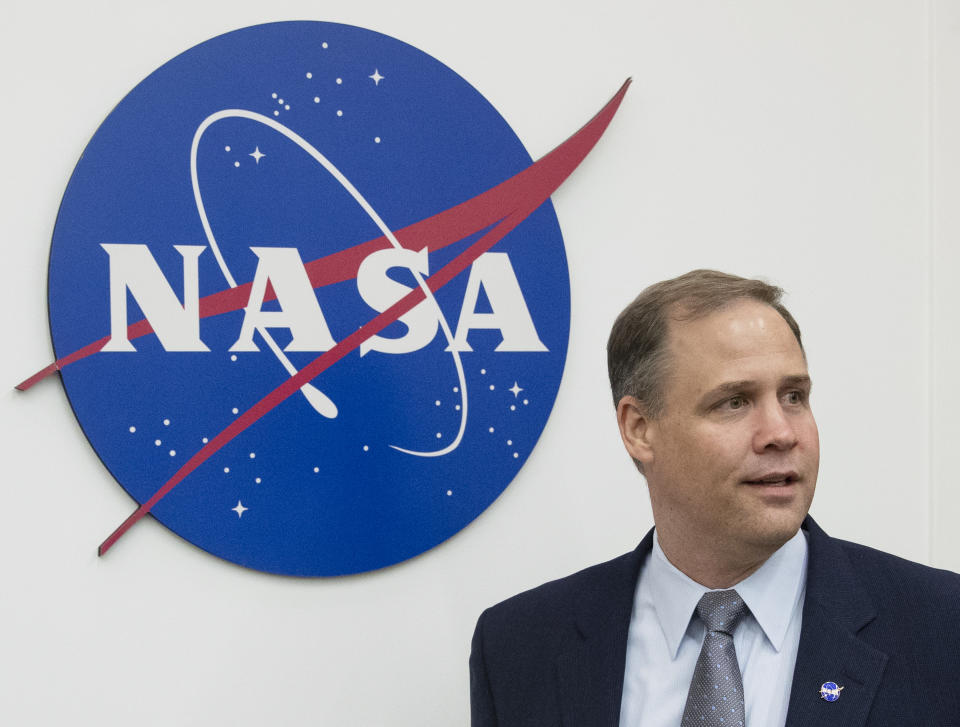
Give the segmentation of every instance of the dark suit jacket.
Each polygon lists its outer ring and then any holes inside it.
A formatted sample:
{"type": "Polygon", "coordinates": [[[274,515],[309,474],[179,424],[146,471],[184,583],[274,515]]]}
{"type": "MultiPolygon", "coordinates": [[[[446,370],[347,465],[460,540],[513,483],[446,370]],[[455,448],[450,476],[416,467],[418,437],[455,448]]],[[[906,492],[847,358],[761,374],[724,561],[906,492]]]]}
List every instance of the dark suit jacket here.
{"type": "MultiPolygon", "coordinates": [[[[872,549],[828,537],[809,516],[802,525],[809,535],[808,574],[799,646],[788,710],[787,727],[960,727],[960,575],[923,566],[872,549]],[[820,686],[830,680],[844,687],[839,700],[830,704],[819,697],[820,686]]],[[[472,720],[474,727],[528,725],[563,725],[567,727],[614,727],[618,726],[625,662],[627,636],[637,575],[652,546],[652,530],[632,553],[521,594],[483,612],[476,627],[470,661],[472,720]]]]}

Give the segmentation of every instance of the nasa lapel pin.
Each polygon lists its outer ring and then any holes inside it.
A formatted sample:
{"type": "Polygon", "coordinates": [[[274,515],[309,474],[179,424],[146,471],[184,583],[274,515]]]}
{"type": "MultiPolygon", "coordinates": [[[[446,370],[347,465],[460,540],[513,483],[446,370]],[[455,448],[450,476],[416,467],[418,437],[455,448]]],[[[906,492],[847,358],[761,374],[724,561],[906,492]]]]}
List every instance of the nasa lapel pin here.
{"type": "Polygon", "coordinates": [[[831,681],[829,681],[822,684],[819,694],[822,699],[828,702],[836,702],[840,697],[840,693],[844,688],[831,681]]]}

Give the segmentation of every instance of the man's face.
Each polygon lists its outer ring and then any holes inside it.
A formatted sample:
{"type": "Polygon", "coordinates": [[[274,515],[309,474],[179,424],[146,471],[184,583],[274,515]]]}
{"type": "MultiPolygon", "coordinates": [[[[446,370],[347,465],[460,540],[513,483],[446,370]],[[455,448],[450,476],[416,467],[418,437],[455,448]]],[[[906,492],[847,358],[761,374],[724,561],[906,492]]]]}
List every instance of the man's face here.
{"type": "Polygon", "coordinates": [[[813,498],[819,463],[818,431],[809,403],[810,381],[804,356],[789,326],[773,308],[755,300],[741,300],[705,317],[687,322],[672,322],[667,341],[670,355],[664,393],[665,408],[661,416],[646,423],[649,449],[643,462],[659,533],[670,536],[676,548],[698,542],[734,555],[770,553],[795,534],[813,498]]]}

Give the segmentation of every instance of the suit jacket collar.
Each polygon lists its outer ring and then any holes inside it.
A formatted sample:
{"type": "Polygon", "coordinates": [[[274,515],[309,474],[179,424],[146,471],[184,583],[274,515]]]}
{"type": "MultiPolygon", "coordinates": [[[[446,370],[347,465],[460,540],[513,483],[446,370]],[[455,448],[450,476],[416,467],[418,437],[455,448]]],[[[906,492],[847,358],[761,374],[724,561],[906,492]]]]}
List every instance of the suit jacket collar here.
{"type": "Polygon", "coordinates": [[[571,726],[590,724],[599,727],[618,727],[626,654],[626,645],[636,583],[642,565],[652,549],[653,533],[652,528],[635,550],[601,567],[606,571],[597,588],[580,592],[574,605],[572,629],[557,664],[563,724],[571,726]]]}
{"type": "Polygon", "coordinates": [[[863,727],[869,713],[888,659],[886,654],[869,645],[857,635],[877,617],[877,607],[840,542],[830,537],[808,516],[802,526],[809,534],[809,558],[806,593],[799,647],[789,705],[786,727],[863,727]],[[829,680],[844,688],[838,700],[832,703],[819,698],[820,687],[829,680]]]}
{"type": "MultiPolygon", "coordinates": [[[[809,559],[801,635],[787,718],[786,727],[860,727],[865,724],[888,657],[856,636],[877,616],[876,605],[862,584],[841,543],[831,538],[808,516],[801,525],[809,537],[809,559]],[[830,704],[819,697],[820,686],[830,680],[845,688],[839,700],[830,704]]],[[[636,583],[641,567],[652,548],[653,530],[649,531],[635,550],[603,566],[606,571],[602,586],[579,594],[574,608],[572,628],[557,662],[564,725],[593,725],[615,727],[619,724],[628,631],[636,583]]]]}

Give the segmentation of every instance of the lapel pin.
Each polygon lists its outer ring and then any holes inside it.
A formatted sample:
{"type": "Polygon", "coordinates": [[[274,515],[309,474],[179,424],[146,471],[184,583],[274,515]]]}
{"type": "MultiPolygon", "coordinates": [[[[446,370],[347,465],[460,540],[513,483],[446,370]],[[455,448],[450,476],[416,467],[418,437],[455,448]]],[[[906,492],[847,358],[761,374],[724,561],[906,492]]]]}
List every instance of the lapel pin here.
{"type": "Polygon", "coordinates": [[[836,702],[840,697],[840,691],[845,688],[831,681],[827,681],[821,686],[819,694],[822,699],[829,702],[836,702]]]}

